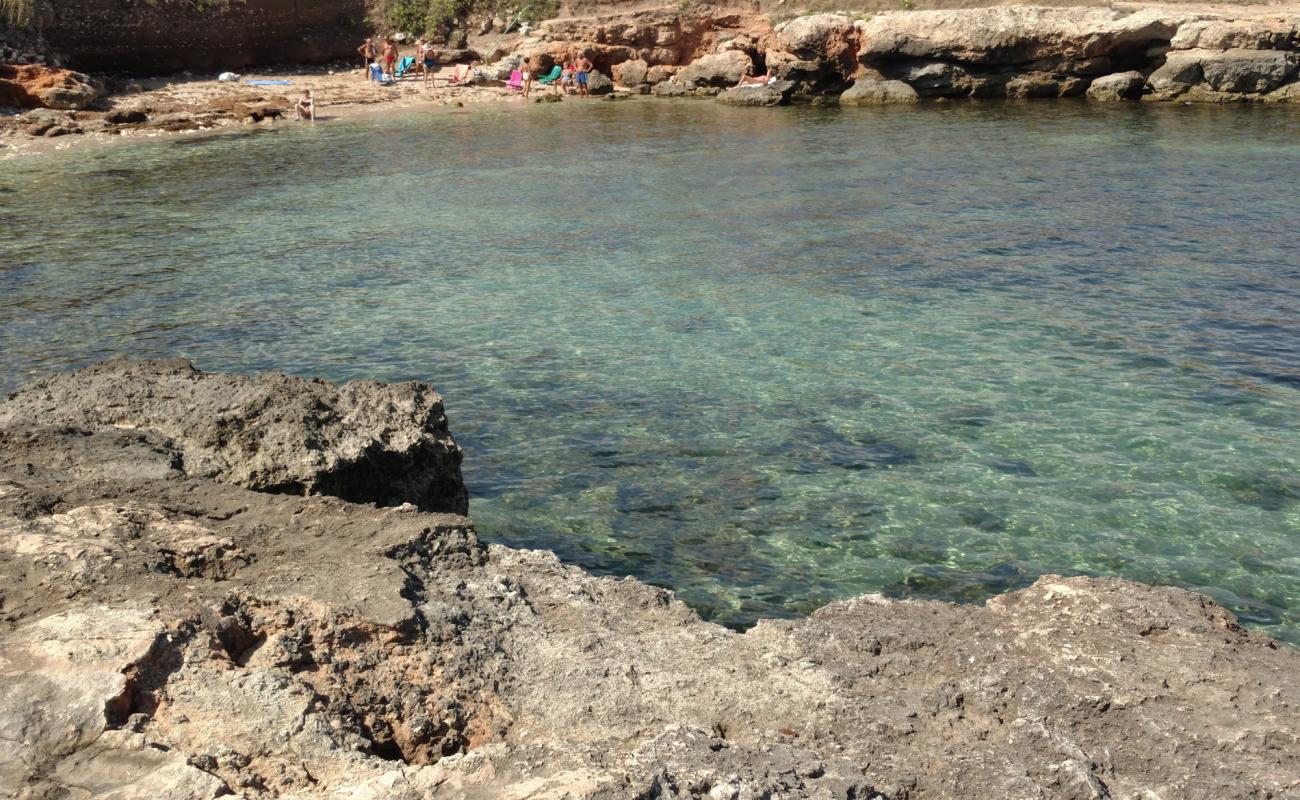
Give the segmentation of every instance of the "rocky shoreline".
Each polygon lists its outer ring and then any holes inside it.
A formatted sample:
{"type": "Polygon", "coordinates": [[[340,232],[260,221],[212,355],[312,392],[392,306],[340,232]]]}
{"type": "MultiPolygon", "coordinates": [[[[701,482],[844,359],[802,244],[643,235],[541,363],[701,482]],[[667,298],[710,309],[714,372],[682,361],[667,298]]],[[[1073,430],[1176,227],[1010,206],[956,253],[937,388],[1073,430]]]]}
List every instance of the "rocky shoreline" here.
{"type": "Polygon", "coordinates": [[[630,579],[594,578],[546,553],[482,544],[467,517],[459,454],[436,392],[426,384],[326,383],[270,374],[249,378],[203,374],[185,362],[114,362],[30,384],[0,406],[0,797],[591,798],[1188,798],[1288,798],[1300,791],[1300,653],[1238,626],[1232,615],[1198,594],[1110,579],[1042,577],[1032,586],[974,606],[861,597],[828,605],[802,621],[766,621],[742,634],[702,621],[668,592],[630,579]]]}
{"type": "MultiPolygon", "coordinates": [[[[804,103],[850,106],[898,104],[978,98],[1028,99],[1082,97],[1098,102],[1253,103],[1288,104],[1300,103],[1300,10],[1288,6],[1198,10],[1184,7],[1061,7],[1005,6],[969,9],[807,14],[779,22],[762,12],[709,5],[645,7],[550,21],[523,33],[498,34],[490,24],[459,48],[440,51],[442,85],[425,89],[418,81],[382,88],[366,83],[351,65],[271,70],[255,77],[289,80],[295,88],[281,90],[189,78],[141,80],[96,78],[66,68],[31,64],[0,65],[0,106],[17,107],[0,118],[0,135],[10,140],[10,152],[40,150],[27,142],[41,137],[148,135],[252,123],[271,124],[288,116],[298,88],[313,88],[325,116],[379,103],[462,105],[518,98],[501,83],[524,57],[541,70],[581,54],[596,63],[595,88],[612,96],[703,97],[742,107],[804,103]],[[478,85],[454,86],[446,82],[459,62],[483,61],[478,85]],[[771,75],[768,85],[732,88],[748,73],[771,75]]],[[[561,99],[551,92],[538,92],[534,101],[561,99]]]]}

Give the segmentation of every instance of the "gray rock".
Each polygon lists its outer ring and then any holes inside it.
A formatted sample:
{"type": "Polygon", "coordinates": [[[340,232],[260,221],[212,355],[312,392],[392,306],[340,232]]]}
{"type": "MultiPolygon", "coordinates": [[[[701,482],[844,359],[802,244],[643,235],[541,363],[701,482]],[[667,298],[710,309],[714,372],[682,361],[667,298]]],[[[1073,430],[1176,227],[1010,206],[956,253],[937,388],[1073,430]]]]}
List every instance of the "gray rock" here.
{"type": "Polygon", "coordinates": [[[864,106],[906,104],[913,104],[919,102],[919,96],[915,89],[901,81],[864,79],[860,78],[847,90],[838,97],[841,106],[864,106]]]}
{"type": "Polygon", "coordinates": [[[612,80],[603,73],[594,70],[588,74],[588,92],[592,95],[608,95],[614,91],[614,85],[612,80]]]}
{"type": "Polygon", "coordinates": [[[786,103],[795,87],[794,83],[789,81],[776,81],[765,85],[755,85],[735,87],[722,92],[715,98],[719,102],[727,105],[740,106],[774,106],[786,103]]]}
{"type": "Polygon", "coordinates": [[[1006,96],[1015,99],[1051,98],[1064,96],[1067,91],[1067,87],[1063,80],[1054,75],[1042,73],[1028,73],[1015,76],[1006,82],[1005,87],[1006,96]]]}
{"type": "Polygon", "coordinates": [[[1205,54],[1200,51],[1172,51],[1167,55],[1164,63],[1147,77],[1147,83],[1151,90],[1151,99],[1171,99],[1183,93],[1193,86],[1201,83],[1203,76],[1201,62],[1205,54]]]}
{"type": "Polygon", "coordinates": [[[1213,90],[1219,92],[1256,94],[1269,92],[1279,87],[1296,72],[1299,61],[1295,53],[1284,51],[1235,49],[1203,58],[1201,66],[1205,81],[1213,90]]]}
{"type": "Polygon", "coordinates": [[[51,109],[35,109],[25,113],[19,117],[19,123],[22,130],[29,135],[34,137],[67,135],[81,131],[73,116],[65,112],[51,109]]]}
{"type": "Polygon", "coordinates": [[[37,97],[46,108],[65,110],[78,110],[87,108],[101,97],[100,87],[87,76],[80,73],[70,73],[64,77],[59,85],[37,92],[37,97]]]}
{"type": "Polygon", "coordinates": [[[1138,99],[1141,94],[1146,81],[1142,74],[1136,71],[1128,71],[1104,76],[1096,79],[1088,86],[1087,95],[1089,100],[1109,102],[1138,99]]]}
{"type": "Polygon", "coordinates": [[[415,382],[392,385],[358,381],[339,386],[272,373],[253,378],[203,374],[186,361],[117,361],[36,382],[0,403],[0,428],[38,428],[61,424],[91,431],[120,427],[154,430],[168,438],[183,460],[186,476],[212,478],[264,491],[334,495],[358,502],[412,502],[422,509],[466,513],[467,492],[460,475],[461,451],[448,431],[440,396],[429,385],[415,382]]]}
{"type": "Polygon", "coordinates": [[[136,124],[145,122],[149,119],[147,115],[143,110],[137,109],[116,109],[105,114],[104,119],[108,123],[116,125],[131,124],[136,124]]]}
{"type": "Polygon", "coordinates": [[[888,78],[903,81],[915,89],[921,97],[958,97],[970,95],[975,84],[968,72],[961,66],[941,61],[905,61],[896,63],[883,64],[879,68],[888,78]]]}

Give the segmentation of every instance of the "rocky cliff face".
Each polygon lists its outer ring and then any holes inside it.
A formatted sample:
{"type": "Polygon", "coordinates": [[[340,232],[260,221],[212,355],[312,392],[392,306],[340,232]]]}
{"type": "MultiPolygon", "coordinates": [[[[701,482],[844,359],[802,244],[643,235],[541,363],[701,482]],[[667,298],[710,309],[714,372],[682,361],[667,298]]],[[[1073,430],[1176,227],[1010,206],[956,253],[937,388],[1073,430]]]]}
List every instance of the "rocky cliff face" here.
{"type": "Polygon", "coordinates": [[[366,0],[200,0],[194,3],[177,0],[43,0],[36,25],[52,50],[64,54],[72,65],[81,70],[142,72],[150,75],[185,69],[229,70],[257,64],[312,63],[352,56],[364,33],[366,0]]]}
{"type": "Polygon", "coordinates": [[[1,797],[660,798],[1285,798],[1300,790],[1300,654],[1238,627],[1231,615],[1197,594],[1112,580],[1051,577],[978,607],[864,597],[827,606],[804,621],[764,622],[742,635],[702,621],[665,591],[627,579],[593,578],[545,553],[482,545],[463,516],[252,490],[250,475],[302,474],[321,452],[344,452],[356,438],[410,429],[431,405],[428,386],[331,386],[272,375],[249,381],[201,375],[184,365],[118,363],[33,385],[0,406],[0,752],[1,797]],[[346,419],[349,396],[368,409],[351,434],[321,422],[321,404],[346,419]],[[273,453],[287,465],[278,471],[263,457],[273,453]]]}
{"type": "MultiPolygon", "coordinates": [[[[631,66],[613,63],[617,77],[638,82],[641,90],[667,96],[715,96],[746,72],[765,72],[795,85],[789,95],[823,99],[843,97],[845,105],[910,103],[922,98],[1046,98],[1087,96],[1097,100],[1143,99],[1206,102],[1295,102],[1300,99],[1300,15],[1293,13],[1212,13],[1163,8],[1132,12],[1112,9],[1009,6],[973,9],[881,12],[858,19],[831,13],[805,15],[765,28],[761,21],[743,17],[722,21],[694,40],[695,54],[687,67],[677,53],[647,44],[672,28],[652,30],[612,22],[587,30],[561,26],[541,32],[559,39],[583,34],[597,43],[578,47],[612,62],[625,55],[631,66]],[[671,71],[652,76],[658,65],[668,65],[671,71]]],[[[742,89],[721,99],[738,105],[737,98],[759,89],[742,89]]]]}

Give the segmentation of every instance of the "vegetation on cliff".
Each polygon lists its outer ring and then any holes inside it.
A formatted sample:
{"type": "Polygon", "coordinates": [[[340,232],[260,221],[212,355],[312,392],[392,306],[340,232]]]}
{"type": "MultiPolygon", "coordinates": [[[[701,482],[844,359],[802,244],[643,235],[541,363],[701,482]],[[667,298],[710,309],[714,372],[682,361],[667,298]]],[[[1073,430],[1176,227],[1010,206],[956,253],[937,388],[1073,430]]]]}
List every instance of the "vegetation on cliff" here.
{"type": "Polygon", "coordinates": [[[369,19],[374,27],[381,31],[397,31],[446,38],[454,30],[466,27],[470,19],[498,17],[505,20],[507,25],[523,22],[533,23],[556,16],[559,9],[559,0],[531,0],[521,3],[508,0],[371,0],[369,19]]]}

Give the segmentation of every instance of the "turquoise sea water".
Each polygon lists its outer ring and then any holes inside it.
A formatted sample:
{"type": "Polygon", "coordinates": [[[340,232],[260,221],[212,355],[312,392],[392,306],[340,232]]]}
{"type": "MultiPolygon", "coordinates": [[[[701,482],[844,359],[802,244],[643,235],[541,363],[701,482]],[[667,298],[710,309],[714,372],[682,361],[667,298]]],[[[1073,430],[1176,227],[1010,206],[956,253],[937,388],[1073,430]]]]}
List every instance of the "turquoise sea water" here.
{"type": "Polygon", "coordinates": [[[601,573],[632,574],[674,589],[706,615],[734,626],[864,592],[976,601],[1049,572],[1115,575],[1202,590],[1268,632],[1300,643],[1300,256],[1295,180],[1300,173],[1300,114],[1283,109],[1101,107],[1078,103],[943,105],[881,110],[727,109],[705,102],[643,101],[450,112],[415,111],[273,131],[145,143],[0,164],[0,387],[111,355],[192,356],[203,369],[432,381],[446,397],[482,536],[513,545],[543,547],[601,573]]]}

